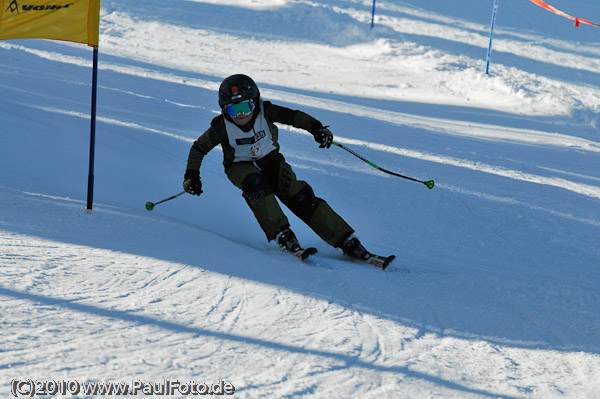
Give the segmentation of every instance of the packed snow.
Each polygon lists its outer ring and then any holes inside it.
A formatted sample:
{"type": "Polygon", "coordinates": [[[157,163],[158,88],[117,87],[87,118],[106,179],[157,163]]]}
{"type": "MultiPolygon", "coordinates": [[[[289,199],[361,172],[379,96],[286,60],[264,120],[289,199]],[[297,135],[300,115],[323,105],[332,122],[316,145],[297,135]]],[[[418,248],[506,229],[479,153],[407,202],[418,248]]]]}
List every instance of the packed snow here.
{"type": "MultiPolygon", "coordinates": [[[[84,45],[40,40],[0,41],[0,397],[27,392],[29,382],[57,381],[58,387],[80,388],[78,397],[99,397],[86,391],[93,383],[128,384],[141,397],[170,383],[169,397],[185,397],[185,387],[221,390],[242,398],[600,398],[600,60],[600,28],[573,23],[526,0],[499,1],[489,75],[484,74],[493,1],[467,0],[377,1],[374,29],[370,29],[372,2],[367,0],[102,0],[94,200],[93,213],[86,214],[89,145],[92,50],[84,45]],[[335,139],[381,167],[422,180],[436,180],[435,189],[380,172],[339,148],[320,149],[308,132],[280,126],[281,151],[297,173],[355,228],[362,242],[373,252],[398,257],[386,271],[351,261],[321,240],[285,208],[301,244],[318,248],[319,253],[303,263],[268,243],[238,190],[225,177],[219,147],[206,156],[201,170],[204,192],[199,198],[186,194],[147,211],[143,205],[180,193],[189,147],[219,112],[216,91],[223,77],[242,72],[255,78],[264,99],[309,113],[331,127],[335,139]]],[[[600,23],[598,1],[550,0],[551,5],[571,15],[600,23]]]]}

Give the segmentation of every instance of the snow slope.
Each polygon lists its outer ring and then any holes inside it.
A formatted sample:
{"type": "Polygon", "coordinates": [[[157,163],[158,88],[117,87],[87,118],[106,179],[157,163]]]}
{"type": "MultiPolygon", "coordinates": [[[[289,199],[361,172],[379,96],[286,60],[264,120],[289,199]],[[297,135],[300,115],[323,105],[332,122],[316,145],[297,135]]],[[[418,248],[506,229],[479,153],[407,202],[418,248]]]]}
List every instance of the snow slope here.
{"type": "MultiPolygon", "coordinates": [[[[9,397],[13,381],[26,379],[109,383],[230,382],[239,398],[600,398],[600,247],[600,168],[598,27],[579,27],[524,0],[499,3],[490,77],[484,74],[492,1],[440,0],[377,2],[376,29],[369,30],[372,2],[355,0],[102,1],[94,212],[85,215],[88,166],[91,52],[86,46],[38,40],[0,41],[0,396],[9,397]],[[146,211],[143,204],[179,193],[189,146],[218,112],[215,92],[224,76],[243,72],[255,77],[264,98],[308,112],[330,126],[337,140],[381,166],[420,179],[435,179],[435,189],[381,173],[336,147],[323,151],[307,133],[281,126],[281,149],[298,174],[349,221],[369,250],[399,256],[386,272],[347,261],[287,212],[302,244],[319,248],[319,255],[304,265],[268,244],[241,196],[223,174],[219,148],[207,155],[201,171],[205,192],[200,198],[186,195],[146,211]]],[[[554,0],[550,3],[567,13],[596,22],[600,21],[600,6],[592,1],[554,0]]]]}

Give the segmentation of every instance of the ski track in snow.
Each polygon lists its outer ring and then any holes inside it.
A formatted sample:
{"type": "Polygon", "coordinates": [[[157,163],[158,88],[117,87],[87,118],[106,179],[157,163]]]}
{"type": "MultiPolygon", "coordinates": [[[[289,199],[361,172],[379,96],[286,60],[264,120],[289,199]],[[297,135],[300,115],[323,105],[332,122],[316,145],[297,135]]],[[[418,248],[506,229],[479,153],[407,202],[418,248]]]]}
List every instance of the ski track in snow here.
{"type": "Polygon", "coordinates": [[[583,27],[564,39],[543,10],[507,13],[516,6],[502,3],[495,39],[492,76],[482,75],[489,19],[476,17],[480,6],[467,0],[455,6],[467,15],[442,12],[448,4],[432,0],[419,4],[378,2],[377,28],[369,32],[370,4],[364,1],[210,0],[166,3],[150,0],[123,3],[105,0],[102,7],[95,209],[85,216],[84,186],[86,176],[90,56],[87,48],[65,43],[30,41],[0,42],[0,151],[0,396],[8,396],[13,378],[117,382],[178,380],[214,383],[221,379],[236,385],[235,398],[349,398],[597,398],[600,394],[600,316],[598,231],[600,196],[598,115],[598,43],[581,40],[583,27]],[[319,253],[303,264],[267,244],[240,196],[223,175],[219,148],[206,157],[201,171],[206,192],[199,198],[184,196],[146,213],[142,204],[178,190],[189,145],[217,113],[215,90],[229,71],[250,73],[259,83],[263,97],[311,113],[332,126],[337,140],[385,168],[437,182],[433,190],[383,174],[339,149],[319,150],[308,133],[281,126],[281,149],[298,174],[355,226],[362,241],[376,252],[400,255],[385,273],[344,259],[292,216],[290,220],[303,245],[319,248],[319,253]]]}
{"type": "MultiPolygon", "coordinates": [[[[533,350],[441,335],[399,325],[388,319],[349,309],[275,287],[256,284],[185,265],[3,232],[0,237],[5,253],[1,258],[6,275],[0,293],[4,298],[3,313],[7,320],[18,320],[23,333],[3,337],[5,352],[19,358],[19,363],[10,365],[40,378],[45,374],[35,370],[52,369],[56,363],[69,364],[52,378],[95,380],[98,367],[103,367],[103,380],[122,381],[124,373],[145,380],[161,380],[166,364],[170,375],[192,380],[199,374],[205,378],[235,378],[241,396],[288,395],[291,386],[320,386],[319,395],[334,395],[338,392],[391,392],[388,387],[398,384],[417,393],[426,393],[431,385],[446,386],[439,393],[446,396],[476,397],[487,392],[496,392],[503,381],[494,381],[494,372],[511,375],[518,390],[524,392],[533,389],[520,385],[533,370],[561,385],[550,370],[538,370],[535,357],[551,363],[554,357],[566,367],[574,367],[591,379],[582,366],[599,359],[581,353],[566,354],[550,350],[533,350]],[[475,389],[451,382],[457,368],[478,372],[469,379],[475,389]],[[234,377],[229,370],[214,370],[213,364],[246,364],[249,360],[255,366],[245,371],[236,365],[234,377]],[[357,379],[368,382],[368,386],[352,386],[357,379]],[[147,367],[153,365],[161,371],[157,374],[147,367]],[[129,342],[125,348],[118,345],[119,341],[129,342]],[[434,364],[437,375],[430,375],[434,364]],[[191,298],[196,305],[187,306],[191,298]],[[161,349],[147,351],[155,345],[161,349]],[[169,309],[180,309],[174,315],[169,309]],[[269,313],[260,312],[268,306],[269,313]]],[[[494,393],[493,397],[513,397],[494,393]]]]}

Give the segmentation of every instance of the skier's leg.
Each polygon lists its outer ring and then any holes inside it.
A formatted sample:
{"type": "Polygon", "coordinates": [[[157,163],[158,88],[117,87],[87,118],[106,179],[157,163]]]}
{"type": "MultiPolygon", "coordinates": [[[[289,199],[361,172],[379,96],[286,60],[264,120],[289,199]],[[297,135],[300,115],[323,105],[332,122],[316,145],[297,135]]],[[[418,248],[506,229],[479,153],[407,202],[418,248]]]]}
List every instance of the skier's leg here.
{"type": "Polygon", "coordinates": [[[252,210],[260,226],[265,233],[268,241],[275,239],[276,235],[284,228],[289,226],[289,222],[280,207],[278,203],[268,180],[252,163],[246,162],[239,162],[233,164],[227,171],[227,176],[234,185],[242,190],[242,195],[252,210]]]}
{"type": "Polygon", "coordinates": [[[320,237],[332,246],[339,246],[343,240],[354,232],[344,219],[335,212],[323,199],[316,197],[312,188],[307,182],[299,180],[290,166],[280,154],[263,167],[263,172],[267,175],[275,193],[290,210],[303,221],[320,237]]]}

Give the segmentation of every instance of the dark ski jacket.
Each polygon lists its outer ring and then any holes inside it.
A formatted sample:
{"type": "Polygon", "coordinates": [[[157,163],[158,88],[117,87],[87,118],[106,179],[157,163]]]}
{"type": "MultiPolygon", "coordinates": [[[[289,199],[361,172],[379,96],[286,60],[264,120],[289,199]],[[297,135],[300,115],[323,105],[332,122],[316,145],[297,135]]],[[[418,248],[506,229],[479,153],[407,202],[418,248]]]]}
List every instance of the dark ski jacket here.
{"type": "MultiPolygon", "coordinates": [[[[305,130],[314,135],[317,131],[323,127],[321,122],[304,112],[276,105],[268,101],[260,101],[255,108],[252,120],[245,126],[241,127],[242,130],[251,133],[256,119],[259,115],[262,107],[264,111],[264,117],[268,125],[273,146],[273,150],[256,161],[258,165],[267,162],[279,153],[278,134],[278,129],[274,122],[288,125],[305,130]]],[[[186,170],[199,170],[204,156],[215,147],[220,144],[223,151],[223,164],[226,172],[233,163],[235,159],[235,150],[230,143],[227,131],[225,120],[228,116],[221,114],[212,120],[210,126],[193,144],[189,153],[186,170]]]]}

